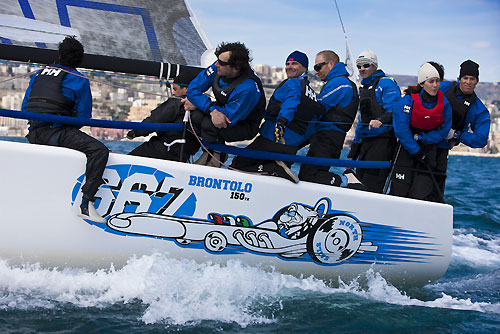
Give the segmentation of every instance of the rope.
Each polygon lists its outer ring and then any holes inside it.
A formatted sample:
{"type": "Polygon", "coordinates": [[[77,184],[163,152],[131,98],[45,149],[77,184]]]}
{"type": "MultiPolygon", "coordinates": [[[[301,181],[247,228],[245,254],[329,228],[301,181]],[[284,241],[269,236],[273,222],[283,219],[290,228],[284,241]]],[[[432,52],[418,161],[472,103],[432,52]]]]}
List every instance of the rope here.
{"type": "MultiPolygon", "coordinates": [[[[391,164],[390,161],[367,161],[347,160],[337,159],[319,158],[275,153],[267,151],[255,150],[245,148],[241,148],[220,144],[214,144],[201,140],[195,131],[190,118],[189,117],[189,122],[192,132],[200,144],[203,150],[209,154],[212,158],[229,169],[240,171],[228,166],[217,159],[209,151],[209,149],[216,151],[259,160],[274,160],[291,162],[295,162],[314,165],[343,167],[360,168],[374,168],[383,169],[390,168],[391,164]]],[[[256,173],[244,171],[241,171],[245,173],[262,175],[262,173],[256,173]]]]}
{"type": "Polygon", "coordinates": [[[203,151],[207,152],[207,153],[211,158],[227,168],[231,170],[237,171],[248,174],[257,175],[267,175],[267,173],[262,173],[246,171],[236,169],[226,164],[215,157],[204,144],[208,144],[199,137],[195,130],[191,120],[190,114],[189,112],[188,116],[190,127],[192,132],[199,143],[203,151]]]}
{"type": "Polygon", "coordinates": [[[0,84],[13,80],[25,77],[33,74],[37,72],[39,70],[34,70],[36,71],[32,71],[28,73],[12,77],[8,78],[4,80],[0,81],[0,84]]]}

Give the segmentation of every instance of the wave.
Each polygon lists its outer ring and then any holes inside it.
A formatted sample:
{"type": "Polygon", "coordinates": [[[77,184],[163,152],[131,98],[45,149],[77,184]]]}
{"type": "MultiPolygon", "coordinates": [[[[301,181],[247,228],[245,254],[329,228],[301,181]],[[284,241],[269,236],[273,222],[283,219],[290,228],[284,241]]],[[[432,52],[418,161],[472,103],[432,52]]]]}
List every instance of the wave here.
{"type": "MultiPolygon", "coordinates": [[[[195,325],[205,320],[237,324],[242,327],[254,324],[267,324],[276,322],[278,317],[283,316],[284,306],[307,300],[311,303],[321,297],[336,296],[344,296],[339,300],[346,305],[336,303],[328,306],[342,308],[356,298],[355,303],[375,301],[395,305],[464,310],[500,314],[500,305],[486,302],[474,302],[469,298],[462,299],[445,294],[435,300],[425,301],[410,297],[385,281],[381,275],[371,270],[362,277],[347,283],[339,281],[339,287],[332,287],[313,277],[301,278],[248,266],[238,261],[229,261],[225,266],[214,263],[198,263],[188,260],[174,260],[159,254],[155,254],[132,259],[122,268],[116,271],[113,267],[91,273],[82,269],[45,269],[36,264],[27,264],[18,267],[10,266],[5,260],[0,260],[0,310],[62,309],[69,306],[80,308],[106,308],[118,305],[138,303],[143,305],[139,319],[146,324],[195,325]]],[[[439,290],[439,284],[430,288],[439,290]]]]}
{"type": "Polygon", "coordinates": [[[452,250],[451,265],[464,265],[473,268],[489,268],[491,269],[500,268],[500,237],[493,235],[477,236],[478,232],[474,229],[454,229],[453,244],[452,250]]]}

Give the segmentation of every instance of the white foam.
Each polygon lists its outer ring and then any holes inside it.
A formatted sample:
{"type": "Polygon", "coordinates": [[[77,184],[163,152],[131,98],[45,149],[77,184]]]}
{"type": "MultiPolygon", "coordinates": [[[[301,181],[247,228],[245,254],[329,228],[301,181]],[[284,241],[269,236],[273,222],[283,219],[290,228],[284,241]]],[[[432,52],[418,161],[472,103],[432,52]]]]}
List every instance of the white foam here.
{"type": "Polygon", "coordinates": [[[472,302],[470,298],[464,299],[455,298],[442,292],[442,297],[429,301],[422,301],[408,296],[391,285],[379,274],[370,269],[366,274],[368,282],[368,290],[361,289],[356,280],[348,284],[342,283],[343,289],[364,297],[378,301],[399,305],[412,306],[421,306],[425,307],[475,311],[500,314],[500,304],[496,303],[478,302],[472,302]]]}
{"type": "Polygon", "coordinates": [[[145,323],[165,322],[172,324],[196,323],[202,320],[214,320],[224,322],[235,322],[244,327],[253,323],[268,323],[274,321],[273,316],[263,316],[262,310],[270,301],[279,303],[281,294],[287,290],[296,288],[306,291],[322,291],[326,292],[330,290],[322,281],[312,278],[302,279],[249,267],[237,261],[229,261],[226,266],[210,263],[198,264],[192,261],[171,259],[155,254],[137,259],[133,258],[120,270],[109,269],[93,272],[71,269],[56,270],[43,269],[36,265],[29,265],[21,267],[12,267],[0,259],[0,309],[28,309],[37,307],[52,308],[68,303],[80,307],[105,307],[115,303],[130,303],[138,300],[148,306],[141,318],[145,323]]]}
{"type": "Polygon", "coordinates": [[[341,283],[339,289],[326,286],[324,282],[313,278],[298,278],[276,272],[269,272],[245,265],[238,261],[230,261],[224,266],[213,263],[198,264],[192,261],[171,259],[161,255],[156,254],[132,259],[120,271],[113,268],[91,272],[75,269],[43,269],[36,265],[26,265],[22,267],[9,266],[6,262],[0,259],[0,309],[7,310],[42,308],[59,308],[68,304],[78,307],[93,307],[104,308],[114,304],[140,302],[145,306],[145,312],[137,316],[145,323],[161,323],[183,325],[196,324],[203,320],[210,320],[228,323],[234,322],[243,327],[253,324],[274,323],[276,315],[282,311],[282,301],[310,295],[314,298],[319,294],[349,293],[372,300],[401,305],[409,305],[500,313],[500,304],[473,302],[469,299],[458,299],[445,294],[433,301],[423,301],[409,297],[389,284],[378,274],[371,270],[366,273],[368,287],[363,287],[356,281],[341,283]]]}
{"type": "Polygon", "coordinates": [[[471,267],[476,268],[488,267],[499,268],[500,266],[500,239],[484,239],[474,235],[474,230],[455,229],[453,237],[452,257],[451,260],[452,264],[465,264],[471,267]]]}

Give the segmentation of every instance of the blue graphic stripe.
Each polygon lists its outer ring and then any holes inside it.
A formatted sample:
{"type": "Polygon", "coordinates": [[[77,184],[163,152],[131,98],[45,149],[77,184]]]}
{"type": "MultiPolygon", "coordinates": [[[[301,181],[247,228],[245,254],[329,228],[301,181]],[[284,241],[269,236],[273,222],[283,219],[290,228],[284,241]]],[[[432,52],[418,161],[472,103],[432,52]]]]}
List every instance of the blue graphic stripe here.
{"type": "Polygon", "coordinates": [[[1,37],[0,38],[0,42],[3,44],[11,45],[13,44],[11,40],[7,38],[1,37]]]}
{"type": "Polygon", "coordinates": [[[84,0],[56,0],[57,6],[60,19],[61,25],[71,27],[68,11],[68,6],[78,7],[118,13],[137,15],[141,16],[142,21],[144,25],[145,30],[154,61],[161,62],[162,58],[160,49],[150,14],[148,10],[144,8],[113,4],[84,0]]]}
{"type": "MultiPolygon", "coordinates": [[[[24,16],[27,18],[35,20],[35,17],[28,0],[18,0],[20,6],[24,16]]],[[[37,42],[35,43],[38,48],[47,48],[46,44],[44,43],[37,42]]]]}
{"type": "Polygon", "coordinates": [[[364,222],[359,222],[363,230],[376,231],[382,233],[392,232],[393,233],[407,233],[413,235],[419,235],[423,236],[427,235],[427,233],[418,231],[414,231],[405,229],[398,227],[384,225],[372,223],[364,222]]]}

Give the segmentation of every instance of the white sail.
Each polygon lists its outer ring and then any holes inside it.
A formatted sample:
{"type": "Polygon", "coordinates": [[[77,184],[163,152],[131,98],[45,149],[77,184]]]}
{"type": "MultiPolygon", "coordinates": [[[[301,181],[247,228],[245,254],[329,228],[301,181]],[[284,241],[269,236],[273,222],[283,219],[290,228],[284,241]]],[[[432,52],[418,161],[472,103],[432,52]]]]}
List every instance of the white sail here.
{"type": "Polygon", "coordinates": [[[0,35],[1,37],[22,42],[29,42],[58,43],[63,40],[67,36],[75,36],[80,39],[80,34],[76,29],[31,19],[18,17],[19,16],[0,14],[0,35]]]}
{"type": "Polygon", "coordinates": [[[56,49],[60,36],[51,40],[48,36],[56,36],[60,33],[71,35],[79,35],[85,47],[86,53],[131,59],[155,61],[197,66],[201,65],[201,58],[204,52],[211,47],[195,18],[193,18],[184,1],[164,0],[117,0],[95,1],[67,1],[59,4],[54,1],[36,0],[23,1],[11,0],[3,0],[0,9],[0,14],[9,15],[9,23],[2,18],[2,26],[12,26],[0,30],[0,41],[5,44],[32,46],[43,48],[56,49]],[[25,34],[18,34],[24,29],[25,34]],[[17,29],[17,34],[12,32],[17,29]]]}

